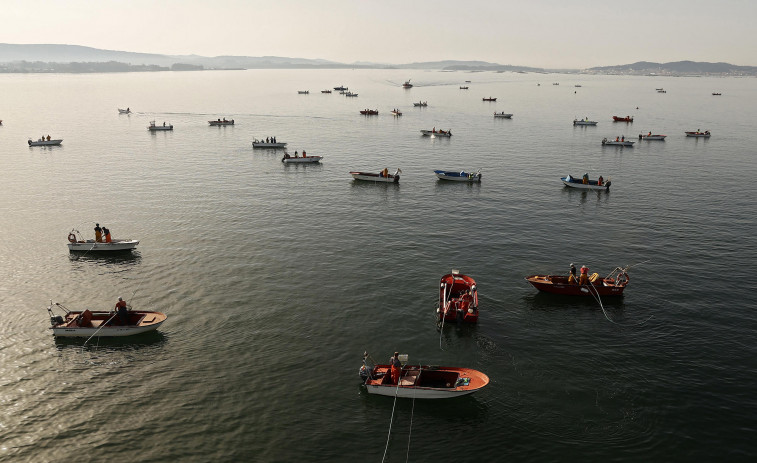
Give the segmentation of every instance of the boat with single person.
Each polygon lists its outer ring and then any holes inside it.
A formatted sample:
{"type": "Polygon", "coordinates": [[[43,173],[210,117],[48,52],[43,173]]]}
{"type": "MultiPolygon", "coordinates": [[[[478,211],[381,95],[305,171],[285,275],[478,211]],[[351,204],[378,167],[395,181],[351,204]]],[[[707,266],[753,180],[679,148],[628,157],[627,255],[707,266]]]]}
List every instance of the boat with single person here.
{"type": "Polygon", "coordinates": [[[660,141],[664,141],[667,136],[667,135],[654,134],[653,135],[651,131],[647,133],[649,134],[639,134],[639,140],[644,140],[651,141],[655,140],[660,141]]]}
{"type": "Polygon", "coordinates": [[[148,128],[149,131],[172,131],[173,129],[173,125],[171,124],[166,125],[166,122],[163,122],[163,125],[157,125],[155,121],[150,121],[148,128]]]}
{"type": "Polygon", "coordinates": [[[35,141],[30,138],[28,141],[28,146],[58,146],[62,143],[63,139],[52,139],[48,134],[47,138],[43,137],[35,141]]]}
{"type": "Polygon", "coordinates": [[[627,140],[624,138],[615,137],[617,138],[614,140],[609,139],[605,138],[602,141],[602,145],[632,147],[635,142],[627,140]]]}
{"type": "Polygon", "coordinates": [[[483,100],[483,101],[488,102],[494,102],[498,99],[495,97],[487,97],[489,98],[484,97],[483,100]]]}
{"type": "Polygon", "coordinates": [[[209,125],[212,126],[227,126],[234,125],[234,119],[228,120],[226,118],[220,119],[220,118],[214,121],[208,121],[209,125]]]}
{"type": "Polygon", "coordinates": [[[393,369],[391,364],[378,364],[372,360],[368,361],[370,357],[366,352],[359,373],[367,392],[371,394],[394,397],[420,399],[441,399],[459,397],[479,391],[489,383],[490,379],[486,374],[470,368],[424,365],[407,365],[407,355],[397,356],[399,365],[393,369]]]}
{"type": "Polygon", "coordinates": [[[362,115],[378,115],[379,113],[380,112],[376,109],[374,110],[368,109],[363,109],[365,110],[361,110],[360,113],[362,115]]]}
{"type": "Polygon", "coordinates": [[[252,146],[254,149],[259,148],[271,148],[275,149],[280,148],[285,148],[287,144],[286,142],[278,142],[275,137],[273,139],[259,140],[255,137],[252,142],[252,146]]]}
{"type": "Polygon", "coordinates": [[[69,251],[74,252],[88,252],[101,253],[125,251],[129,251],[135,249],[140,242],[139,240],[129,239],[110,239],[110,241],[104,240],[99,241],[95,240],[85,240],[78,230],[72,229],[67,238],[69,251]]]}
{"type": "Polygon", "coordinates": [[[631,116],[619,117],[621,116],[612,116],[614,122],[625,122],[632,123],[633,121],[633,117],[631,116]]]}
{"type": "Polygon", "coordinates": [[[439,289],[439,296],[436,314],[439,321],[455,321],[469,323],[473,323],[477,322],[479,315],[477,286],[475,280],[469,276],[460,273],[459,270],[453,269],[450,273],[441,277],[439,289]]]}
{"type": "Polygon", "coordinates": [[[164,313],[153,311],[132,310],[127,308],[124,312],[110,311],[92,311],[88,309],[81,311],[72,311],[60,304],[51,302],[47,309],[50,319],[52,334],[57,337],[119,337],[130,336],[157,330],[167,318],[164,313]]]}
{"type": "Polygon", "coordinates": [[[305,151],[303,151],[302,156],[299,156],[296,151],[294,156],[292,156],[286,151],[281,161],[286,164],[298,164],[319,163],[323,158],[323,156],[319,156],[307,155],[305,151]]]}
{"type": "Polygon", "coordinates": [[[695,132],[691,132],[689,131],[685,132],[686,136],[689,137],[694,137],[709,138],[710,136],[710,131],[708,130],[702,132],[698,130],[695,132]]]}
{"type": "Polygon", "coordinates": [[[121,114],[131,114],[130,108],[127,107],[126,109],[117,108],[120,115],[121,114]]]}
{"type": "Polygon", "coordinates": [[[577,280],[572,274],[566,275],[530,275],[524,278],[539,291],[562,295],[579,296],[622,296],[625,289],[630,280],[627,272],[627,268],[616,267],[607,277],[603,278],[599,277],[598,272],[588,276],[588,269],[586,269],[586,283],[582,284],[580,282],[583,276],[577,280]]]}
{"type": "Polygon", "coordinates": [[[351,171],[350,173],[355,180],[389,183],[398,183],[400,178],[401,171],[398,167],[394,174],[389,174],[388,168],[384,168],[383,170],[378,173],[367,172],[359,171],[351,171]]]}
{"type": "Polygon", "coordinates": [[[480,169],[476,172],[459,171],[437,170],[433,170],[438,179],[443,180],[455,181],[462,182],[480,182],[482,177],[480,169]]]}
{"type": "Polygon", "coordinates": [[[437,131],[435,128],[431,130],[420,130],[421,133],[425,136],[446,137],[452,137],[451,130],[445,131],[441,130],[437,131]]]}
{"type": "Polygon", "coordinates": [[[598,121],[592,121],[587,118],[589,117],[586,117],[586,118],[582,120],[574,119],[573,124],[575,126],[596,126],[598,123],[598,121]]]}
{"type": "Polygon", "coordinates": [[[414,107],[426,107],[428,106],[427,101],[421,101],[417,103],[413,103],[414,107]]]}
{"type": "Polygon", "coordinates": [[[413,84],[410,83],[410,78],[409,80],[405,82],[402,86],[404,88],[408,89],[413,87],[413,84]]]}
{"type": "Polygon", "coordinates": [[[505,113],[504,111],[499,113],[495,112],[494,113],[494,117],[497,118],[504,118],[508,119],[512,118],[513,114],[511,113],[505,113]]]}
{"type": "Polygon", "coordinates": [[[561,178],[561,181],[568,187],[587,190],[600,190],[609,191],[611,184],[609,177],[606,182],[601,175],[597,180],[589,180],[587,173],[582,177],[574,177],[570,175],[561,178]]]}

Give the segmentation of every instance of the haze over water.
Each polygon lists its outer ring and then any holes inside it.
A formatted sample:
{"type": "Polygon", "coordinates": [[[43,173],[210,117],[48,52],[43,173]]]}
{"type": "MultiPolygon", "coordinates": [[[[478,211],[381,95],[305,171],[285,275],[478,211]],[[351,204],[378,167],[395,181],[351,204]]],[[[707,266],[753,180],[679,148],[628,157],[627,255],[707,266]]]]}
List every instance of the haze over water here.
{"type": "Polygon", "coordinates": [[[756,112],[755,79],[680,78],[402,71],[274,70],[260,71],[74,75],[0,75],[4,95],[0,115],[0,226],[0,311],[0,461],[101,461],[116,455],[120,461],[381,461],[394,401],[365,394],[357,373],[364,350],[381,362],[397,349],[416,363],[471,367],[485,372],[493,382],[473,396],[446,401],[397,401],[387,461],[406,461],[420,461],[640,461],[744,460],[755,454],[755,308],[750,268],[757,254],[754,242],[756,112]],[[137,308],[164,311],[169,318],[155,335],[122,341],[64,342],[51,337],[45,308],[52,299],[72,309],[110,309],[120,295],[137,308]],[[571,261],[604,275],[615,267],[634,264],[624,299],[602,301],[612,324],[594,300],[565,300],[537,293],[522,277],[536,273],[566,273],[571,261]],[[454,267],[476,279],[482,303],[478,326],[437,329],[433,315],[439,278],[454,267]],[[95,222],[108,226],[115,237],[141,239],[137,252],[116,257],[70,256],[64,239],[73,227],[91,239],[95,222]],[[274,135],[294,150],[325,156],[321,165],[283,165],[280,151],[252,150],[251,140],[274,135]],[[581,192],[563,188],[559,176],[611,177],[611,192],[581,192]],[[349,170],[378,170],[402,168],[399,186],[352,182],[349,170]],[[433,169],[482,170],[481,185],[449,184],[436,181],[433,169]],[[601,147],[601,138],[623,135],[632,140],[649,131],[669,135],[665,142],[638,141],[633,148],[601,147]],[[65,140],[60,148],[29,148],[25,140],[46,134],[65,140]],[[419,129],[452,129],[451,139],[422,138],[419,129]],[[358,99],[319,92],[342,84],[359,94],[358,99]],[[174,124],[174,132],[148,133],[149,120],[174,124]],[[234,127],[208,127],[208,119],[235,118],[234,127]],[[711,130],[710,140],[685,138],[684,131],[711,130]],[[573,118],[599,120],[597,127],[572,127],[573,118]],[[636,117],[633,124],[612,123],[612,115],[636,117]],[[512,120],[493,119],[494,110],[515,113],[512,120]],[[365,108],[380,110],[375,118],[357,114],[365,108]],[[399,86],[409,77],[416,86],[408,91],[399,86]],[[119,115],[116,109],[129,106],[134,115],[119,115]]]}

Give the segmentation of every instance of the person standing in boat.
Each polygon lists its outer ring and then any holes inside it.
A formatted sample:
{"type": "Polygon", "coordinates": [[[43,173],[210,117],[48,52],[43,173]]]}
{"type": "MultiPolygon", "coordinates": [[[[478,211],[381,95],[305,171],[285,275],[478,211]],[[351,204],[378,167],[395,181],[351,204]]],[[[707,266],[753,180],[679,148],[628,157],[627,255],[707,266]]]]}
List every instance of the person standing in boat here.
{"type": "Polygon", "coordinates": [[[576,273],[577,271],[575,266],[573,262],[570,265],[570,274],[568,280],[568,282],[572,284],[576,284],[578,280],[577,281],[576,273]]]}
{"type": "Polygon", "coordinates": [[[110,232],[108,228],[104,226],[103,225],[102,230],[103,234],[105,238],[105,242],[107,243],[111,243],[112,242],[110,232]]]}
{"type": "Polygon", "coordinates": [[[118,300],[115,306],[115,310],[117,315],[119,319],[120,324],[124,326],[128,324],[128,310],[126,302],[124,301],[122,297],[118,297],[118,300]]]}
{"type": "Polygon", "coordinates": [[[603,176],[599,176],[598,180],[597,181],[597,185],[599,186],[603,186],[604,181],[603,176]]]}
{"type": "Polygon", "coordinates": [[[583,264],[580,271],[579,284],[581,285],[585,285],[589,283],[588,277],[588,273],[589,269],[584,265],[583,264]]]}
{"type": "Polygon", "coordinates": [[[393,384],[399,384],[399,381],[402,367],[401,362],[398,357],[400,353],[395,352],[393,356],[390,360],[391,371],[390,369],[391,380],[393,384]]]}
{"type": "Polygon", "coordinates": [[[95,234],[95,241],[98,242],[102,242],[102,230],[98,223],[96,223],[96,227],[94,228],[95,234]]]}

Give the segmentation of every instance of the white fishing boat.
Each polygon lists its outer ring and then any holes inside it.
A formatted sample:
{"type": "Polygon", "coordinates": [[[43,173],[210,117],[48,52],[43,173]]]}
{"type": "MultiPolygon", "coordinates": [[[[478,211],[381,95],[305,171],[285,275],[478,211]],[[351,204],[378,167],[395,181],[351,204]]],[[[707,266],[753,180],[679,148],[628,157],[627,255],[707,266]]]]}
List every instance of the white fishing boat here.
{"type": "Polygon", "coordinates": [[[371,394],[405,398],[430,399],[439,399],[452,398],[467,395],[478,391],[487,385],[490,381],[487,375],[479,371],[468,368],[424,365],[407,365],[407,355],[399,356],[401,366],[394,369],[388,364],[378,364],[368,360],[370,357],[366,352],[359,373],[367,392],[371,394]]]}
{"type": "Polygon", "coordinates": [[[124,109],[122,109],[118,108],[119,115],[120,114],[131,114],[130,108],[124,109]]]}
{"type": "Polygon", "coordinates": [[[169,124],[167,126],[166,122],[163,122],[163,125],[157,125],[155,121],[151,121],[148,127],[149,132],[150,131],[169,131],[173,130],[173,125],[169,124]]]}
{"type": "Polygon", "coordinates": [[[398,167],[394,174],[389,174],[387,167],[380,172],[376,173],[356,171],[351,171],[350,173],[355,180],[389,183],[398,183],[400,178],[401,171],[398,167]]]}
{"type": "Polygon", "coordinates": [[[135,249],[140,241],[132,239],[111,239],[111,241],[84,240],[78,230],[72,230],[68,236],[68,247],[70,252],[86,252],[103,253],[121,251],[127,251],[135,249]]]}
{"type": "Polygon", "coordinates": [[[434,172],[438,178],[438,179],[445,180],[463,182],[480,182],[482,177],[480,169],[476,172],[456,171],[438,170],[434,170],[434,172]]]}
{"type": "Polygon", "coordinates": [[[639,136],[639,140],[644,140],[651,141],[656,140],[660,141],[664,141],[667,136],[665,135],[653,134],[650,132],[647,134],[640,134],[639,136]]]}
{"type": "Polygon", "coordinates": [[[61,139],[51,139],[48,137],[47,139],[41,138],[35,141],[30,138],[28,141],[28,146],[56,146],[61,144],[63,140],[61,139]]]}
{"type": "Polygon", "coordinates": [[[605,137],[602,141],[602,145],[615,146],[619,146],[632,147],[635,142],[627,140],[628,139],[621,139],[617,138],[614,140],[610,140],[606,138],[605,137]]]}
{"type": "Polygon", "coordinates": [[[398,109],[394,109],[390,112],[395,116],[402,116],[402,112],[398,109]]]}
{"type": "Polygon", "coordinates": [[[214,121],[213,120],[209,121],[208,122],[210,126],[228,126],[233,125],[235,124],[234,119],[230,120],[228,120],[225,118],[221,119],[218,119],[214,121]]]}
{"type": "Polygon", "coordinates": [[[601,175],[597,180],[588,180],[588,174],[585,174],[582,178],[574,177],[570,175],[560,178],[564,185],[573,188],[588,190],[600,190],[609,191],[611,184],[610,180],[605,181],[601,175]]]}
{"type": "Polygon", "coordinates": [[[711,134],[710,133],[708,130],[703,132],[698,131],[694,132],[687,131],[685,133],[687,137],[694,137],[709,138],[711,134]]]}
{"type": "Polygon", "coordinates": [[[292,156],[285,152],[285,153],[281,161],[286,164],[296,164],[319,163],[323,158],[323,156],[306,155],[306,152],[303,151],[303,155],[299,156],[296,154],[292,156]]]}
{"type": "Polygon", "coordinates": [[[587,118],[583,120],[574,119],[573,124],[575,126],[596,126],[598,123],[598,121],[591,121],[587,118]]]}
{"type": "Polygon", "coordinates": [[[499,113],[495,112],[494,115],[495,118],[504,118],[508,119],[512,118],[513,114],[511,113],[505,113],[504,111],[499,113]]]}
{"type": "Polygon", "coordinates": [[[273,149],[284,148],[286,147],[287,143],[283,142],[258,140],[256,137],[252,142],[252,146],[254,149],[259,148],[269,148],[273,149]]]}
{"type": "Polygon", "coordinates": [[[451,130],[446,131],[440,130],[438,131],[434,129],[430,130],[420,130],[421,133],[425,136],[446,137],[452,137],[451,130]]]}
{"type": "Polygon", "coordinates": [[[52,334],[57,337],[121,337],[135,335],[156,330],[167,318],[165,314],[153,311],[127,310],[122,315],[113,311],[92,311],[88,309],[81,311],[72,311],[58,303],[53,303],[47,308],[50,319],[52,334]],[[58,314],[55,310],[62,311],[62,315],[58,314]]]}

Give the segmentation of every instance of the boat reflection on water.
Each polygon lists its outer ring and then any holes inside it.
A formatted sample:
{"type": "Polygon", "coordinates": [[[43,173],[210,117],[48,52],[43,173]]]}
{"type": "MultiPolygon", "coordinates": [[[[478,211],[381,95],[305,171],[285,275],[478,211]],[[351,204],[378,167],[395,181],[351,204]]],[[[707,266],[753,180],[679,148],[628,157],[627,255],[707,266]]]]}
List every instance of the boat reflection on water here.
{"type": "Polygon", "coordinates": [[[169,341],[169,336],[158,330],[143,333],[125,337],[94,337],[88,343],[86,337],[68,337],[54,336],[55,346],[60,351],[72,348],[90,350],[90,351],[104,348],[113,351],[136,351],[148,348],[161,348],[169,341]]]}

